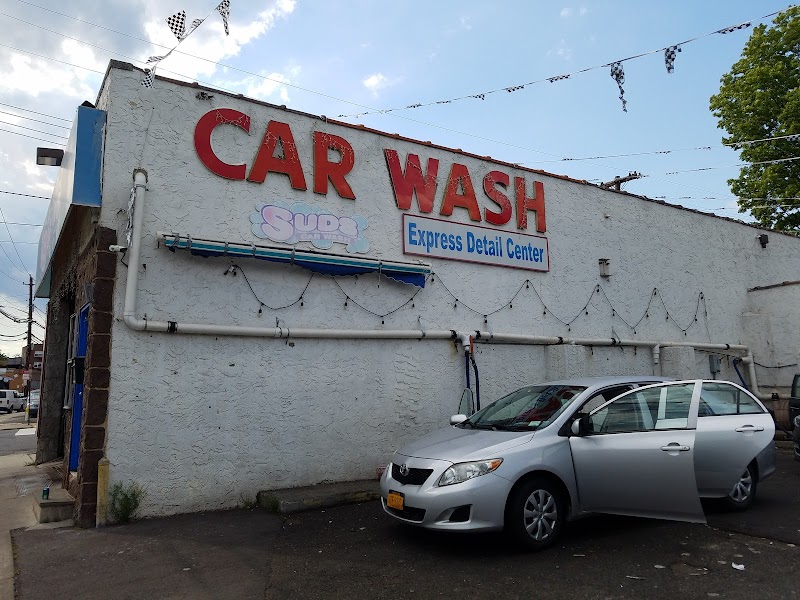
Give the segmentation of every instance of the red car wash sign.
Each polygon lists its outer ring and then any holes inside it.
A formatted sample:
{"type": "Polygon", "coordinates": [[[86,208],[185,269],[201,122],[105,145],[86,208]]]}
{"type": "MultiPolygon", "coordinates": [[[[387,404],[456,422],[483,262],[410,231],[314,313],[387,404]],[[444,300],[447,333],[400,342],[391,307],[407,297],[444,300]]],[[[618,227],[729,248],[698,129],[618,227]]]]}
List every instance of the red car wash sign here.
{"type": "MultiPolygon", "coordinates": [[[[397,150],[385,148],[384,153],[389,179],[397,208],[403,212],[403,253],[541,271],[549,271],[548,238],[525,233],[531,225],[539,233],[546,232],[544,184],[497,170],[472,174],[465,164],[451,163],[440,187],[440,160],[430,157],[424,163],[417,154],[408,153],[403,166],[397,150]],[[415,201],[420,214],[436,213],[436,218],[409,214],[415,201]],[[518,231],[491,228],[508,225],[512,220],[518,231]],[[482,183],[482,194],[476,194],[475,180],[482,183]],[[467,216],[472,223],[458,222],[467,216]]],[[[293,189],[303,191],[308,189],[302,161],[289,123],[272,120],[267,122],[262,140],[251,164],[230,165],[216,155],[211,144],[212,133],[219,125],[232,125],[250,134],[251,120],[248,115],[231,108],[217,108],[199,118],[194,134],[194,144],[199,158],[208,169],[221,177],[263,184],[271,173],[284,175],[293,189]]],[[[330,185],[341,198],[356,201],[356,193],[347,178],[357,163],[353,146],[343,137],[319,131],[313,131],[313,192],[326,196],[330,185]]]]}

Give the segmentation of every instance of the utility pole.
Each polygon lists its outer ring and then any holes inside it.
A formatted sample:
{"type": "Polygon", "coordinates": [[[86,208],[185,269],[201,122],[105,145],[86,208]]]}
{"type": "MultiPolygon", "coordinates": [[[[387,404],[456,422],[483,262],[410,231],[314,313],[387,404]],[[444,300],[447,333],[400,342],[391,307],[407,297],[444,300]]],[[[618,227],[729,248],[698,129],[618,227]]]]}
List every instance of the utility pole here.
{"type": "Polygon", "coordinates": [[[623,177],[618,176],[609,182],[601,183],[599,187],[608,189],[613,188],[618,191],[622,190],[621,189],[621,184],[630,181],[644,177],[645,176],[635,171],[634,171],[623,177]]]}
{"type": "Polygon", "coordinates": [[[25,368],[28,372],[28,380],[26,383],[26,396],[30,396],[31,382],[31,367],[32,363],[31,356],[33,354],[32,349],[32,338],[33,306],[33,280],[31,275],[29,275],[29,283],[24,285],[29,286],[29,305],[27,335],[27,349],[25,362],[26,364],[25,368]]]}

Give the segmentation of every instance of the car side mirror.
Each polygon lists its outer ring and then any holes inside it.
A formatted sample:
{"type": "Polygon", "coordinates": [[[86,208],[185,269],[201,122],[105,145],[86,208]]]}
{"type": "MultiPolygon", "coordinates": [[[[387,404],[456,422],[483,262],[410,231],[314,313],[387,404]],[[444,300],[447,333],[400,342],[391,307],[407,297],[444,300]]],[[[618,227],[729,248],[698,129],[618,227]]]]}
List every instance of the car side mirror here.
{"type": "Polygon", "coordinates": [[[588,414],[582,414],[581,416],[573,421],[570,429],[573,435],[580,437],[585,436],[591,432],[590,423],[588,414]]]}
{"type": "Polygon", "coordinates": [[[467,415],[463,414],[455,414],[457,415],[452,415],[450,418],[450,425],[456,425],[462,423],[468,419],[467,415]]]}

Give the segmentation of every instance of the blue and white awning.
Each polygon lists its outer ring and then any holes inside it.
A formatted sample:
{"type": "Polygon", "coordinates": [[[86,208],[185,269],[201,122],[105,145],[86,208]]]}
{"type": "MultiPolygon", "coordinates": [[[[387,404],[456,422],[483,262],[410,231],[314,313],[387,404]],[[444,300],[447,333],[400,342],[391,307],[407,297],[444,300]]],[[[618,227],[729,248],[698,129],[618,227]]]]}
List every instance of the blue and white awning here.
{"type": "Polygon", "coordinates": [[[325,253],[320,251],[231,242],[196,238],[183,234],[158,232],[157,237],[170,251],[187,250],[193,255],[206,257],[213,256],[226,256],[238,258],[252,258],[287,264],[293,264],[320,273],[330,275],[355,275],[376,272],[401,282],[424,287],[426,278],[431,272],[431,265],[420,261],[410,262],[383,260],[325,253]]]}

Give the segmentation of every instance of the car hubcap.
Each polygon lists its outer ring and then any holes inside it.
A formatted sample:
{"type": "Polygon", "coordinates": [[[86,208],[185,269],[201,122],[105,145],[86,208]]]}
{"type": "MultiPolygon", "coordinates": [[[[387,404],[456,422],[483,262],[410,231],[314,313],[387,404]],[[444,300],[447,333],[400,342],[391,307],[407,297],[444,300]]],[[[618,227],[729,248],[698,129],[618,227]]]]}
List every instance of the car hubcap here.
{"type": "Polygon", "coordinates": [[[530,494],[524,505],[523,512],[524,525],[529,535],[536,541],[543,541],[552,535],[554,529],[557,521],[557,507],[554,496],[546,490],[540,489],[530,494]]]}
{"type": "Polygon", "coordinates": [[[752,489],[752,478],[748,468],[736,484],[729,496],[736,502],[743,502],[750,496],[752,489]]]}

